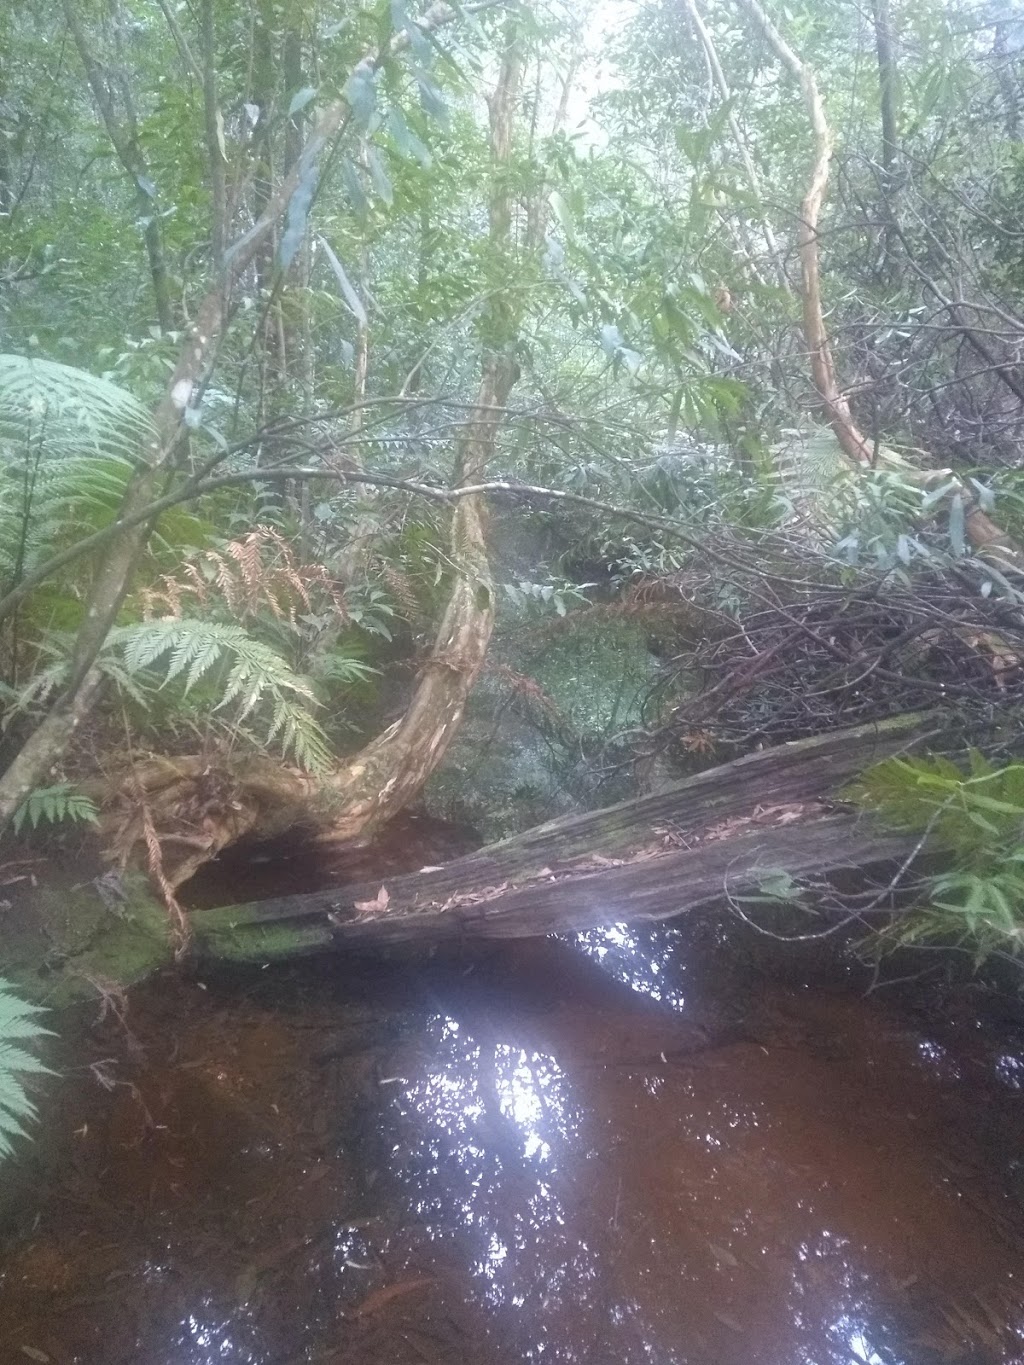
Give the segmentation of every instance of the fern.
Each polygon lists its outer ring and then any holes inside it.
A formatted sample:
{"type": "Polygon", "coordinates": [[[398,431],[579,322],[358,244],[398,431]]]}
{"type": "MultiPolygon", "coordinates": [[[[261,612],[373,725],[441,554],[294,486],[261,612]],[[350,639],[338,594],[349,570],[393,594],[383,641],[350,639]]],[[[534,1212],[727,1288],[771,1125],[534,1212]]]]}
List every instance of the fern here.
{"type": "Polygon", "coordinates": [[[0,353],[0,449],[43,442],[52,456],[76,455],[87,451],[101,458],[137,459],[141,448],[157,439],[148,411],[123,389],[85,371],[47,360],[0,353]]]}
{"type": "Polygon", "coordinates": [[[53,545],[112,521],[120,507],[126,485],[140,453],[157,440],[148,413],[129,393],[84,371],[45,360],[0,354],[0,577],[12,583],[53,552],[53,545]]]}
{"type": "Polygon", "coordinates": [[[220,695],[213,709],[218,711],[234,704],[239,727],[258,709],[265,714],[265,724],[255,737],[265,744],[277,740],[284,752],[310,771],[325,771],[333,761],[326,735],[309,711],[316,699],[311,685],[291,669],[281,655],[246,632],[241,626],[193,619],[162,618],[119,628],[110,635],[107,646],[116,651],[125,674],[137,680],[139,674],[161,663],[163,671],[161,686],[181,679],[185,694],[216,669],[227,668],[226,675],[215,679],[220,695]]]}
{"type": "Polygon", "coordinates": [[[9,983],[0,977],[0,1157],[9,1156],[13,1149],[13,1139],[25,1135],[26,1127],[36,1116],[36,1111],[26,1092],[23,1077],[54,1074],[23,1046],[36,1042],[50,1033],[36,1021],[41,1009],[23,1001],[14,994],[9,983]]]}
{"type": "Polygon", "coordinates": [[[86,796],[65,783],[33,790],[13,813],[12,822],[15,833],[19,833],[27,820],[35,830],[42,821],[52,824],[63,822],[98,823],[98,813],[94,803],[86,796]]]}

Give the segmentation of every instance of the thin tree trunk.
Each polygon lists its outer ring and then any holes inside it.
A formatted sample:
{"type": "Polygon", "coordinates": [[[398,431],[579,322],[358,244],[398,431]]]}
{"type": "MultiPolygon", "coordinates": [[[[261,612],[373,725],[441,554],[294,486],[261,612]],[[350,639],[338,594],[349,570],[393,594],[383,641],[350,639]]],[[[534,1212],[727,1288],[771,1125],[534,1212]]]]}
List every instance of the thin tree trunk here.
{"type": "Polygon", "coordinates": [[[126,113],[126,124],[119,119],[111,92],[88,43],[75,0],[63,0],[63,8],[68,27],[76,44],[95,103],[117,157],[132,182],[139,220],[145,224],[143,233],[158,323],[165,332],[174,328],[174,315],[157,203],[152,179],[139,145],[134,115],[129,104],[126,113]]]}
{"type": "MultiPolygon", "coordinates": [[[[695,0],[683,0],[684,6],[701,42],[713,78],[723,102],[728,108],[727,119],[732,136],[742,161],[751,192],[760,205],[764,201],[760,177],[754,164],[738,121],[732,109],[732,94],[712,37],[700,13],[695,0]]],[[[770,223],[762,210],[761,223],[763,236],[780,286],[788,293],[792,290],[785,269],[784,256],[770,223]]]]}
{"type": "MultiPolygon", "coordinates": [[[[773,50],[800,85],[812,129],[814,156],[809,183],[800,208],[798,243],[802,277],[801,291],[803,330],[815,386],[829,423],[847,457],[858,466],[873,467],[876,455],[876,443],[864,435],[854,421],[847,399],[839,384],[822,305],[818,227],[827,186],[834,141],[815,75],[787,43],[757,0],[739,0],[773,50]]],[[[966,531],[972,545],[1002,569],[1018,573],[1024,570],[1024,553],[1006,533],[979,508],[972,492],[963,484],[960,491],[966,510],[966,531]]],[[[934,483],[936,475],[900,465],[903,475],[926,486],[934,483]]],[[[950,478],[950,471],[942,471],[942,478],[950,478]]]]}
{"type": "MultiPolygon", "coordinates": [[[[154,419],[158,438],[152,449],[139,453],[149,462],[128,482],[118,519],[125,522],[146,508],[163,492],[167,473],[176,466],[186,411],[210,367],[225,329],[231,287],[254,261],[264,242],[270,237],[304,174],[319,161],[325,149],[346,127],[351,108],[344,96],[326,105],[295,166],[273,190],[261,219],[228,250],[223,278],[208,292],[188,333],[154,419]]],[[[0,832],[4,829],[26,792],[39,784],[51,766],[61,758],[69,739],[65,715],[79,716],[81,700],[78,696],[114,621],[152,527],[149,521],[127,526],[108,545],[96,573],[73,650],[69,683],[0,781],[0,832]]],[[[428,34],[454,21],[462,13],[489,7],[490,0],[455,10],[439,0],[419,22],[420,31],[428,34]]],[[[399,52],[409,44],[404,32],[392,38],[387,53],[370,50],[355,69],[371,80],[387,55],[399,52]]],[[[71,27],[78,23],[74,0],[63,0],[71,27]]]]}
{"type": "Polygon", "coordinates": [[[214,267],[218,279],[222,276],[228,229],[226,178],[226,161],[223,120],[219,105],[217,77],[217,55],[214,0],[202,0],[201,13],[201,32],[203,55],[202,77],[207,154],[210,170],[211,204],[212,217],[211,238],[214,267]]]}
{"type": "Polygon", "coordinates": [[[879,74],[879,94],[882,131],[881,154],[881,182],[883,222],[881,272],[886,282],[893,283],[895,262],[894,254],[898,238],[895,231],[896,160],[898,149],[898,73],[893,48],[890,0],[872,0],[873,19],[879,74]]]}
{"type": "Polygon", "coordinates": [[[1011,20],[1001,20],[994,25],[992,56],[995,67],[996,80],[999,87],[1004,107],[1004,124],[1007,136],[1015,143],[1021,139],[1020,87],[1014,57],[1009,50],[1007,31],[1011,20]]]}

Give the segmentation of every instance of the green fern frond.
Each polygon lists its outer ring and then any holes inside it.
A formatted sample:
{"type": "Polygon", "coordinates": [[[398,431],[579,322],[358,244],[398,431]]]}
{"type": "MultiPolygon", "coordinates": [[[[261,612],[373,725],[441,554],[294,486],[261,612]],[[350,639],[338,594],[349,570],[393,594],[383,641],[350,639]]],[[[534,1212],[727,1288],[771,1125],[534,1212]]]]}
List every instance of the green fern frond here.
{"type": "Polygon", "coordinates": [[[239,727],[259,708],[269,712],[269,719],[257,742],[278,741],[286,754],[291,754],[297,763],[312,771],[324,771],[331,765],[332,755],[326,736],[310,712],[316,697],[310,684],[291,669],[281,655],[237,625],[194,619],[163,618],[126,626],[113,631],[107,644],[119,653],[124,672],[131,678],[164,662],[161,686],[183,678],[185,694],[223,665],[228,667],[227,677],[217,683],[221,693],[213,709],[219,711],[234,704],[239,727]]]}
{"type": "Polygon", "coordinates": [[[52,455],[92,454],[109,457],[135,459],[158,439],[149,414],[128,392],[83,370],[47,360],[0,353],[0,447],[42,443],[52,455]]]}
{"type": "Polygon", "coordinates": [[[13,813],[12,824],[15,833],[19,833],[27,820],[35,830],[43,821],[54,825],[61,822],[98,823],[98,812],[92,800],[65,783],[33,790],[13,813]]]}
{"type": "Polygon", "coordinates": [[[941,853],[946,867],[922,879],[926,899],[914,911],[899,916],[874,939],[878,950],[933,941],[951,942],[972,952],[978,964],[993,952],[1024,957],[1024,765],[1017,763],[996,769],[979,754],[972,753],[968,773],[942,757],[890,759],[865,773],[846,795],[883,818],[892,827],[911,833],[924,833],[929,851],[941,853]]]}
{"type": "Polygon", "coordinates": [[[9,983],[0,977],[0,1156],[8,1156],[13,1151],[13,1139],[25,1135],[26,1127],[36,1116],[35,1107],[27,1095],[23,1082],[23,1077],[54,1074],[21,1044],[31,1044],[50,1034],[38,1021],[39,1008],[24,1001],[14,994],[9,983]]]}
{"type": "Polygon", "coordinates": [[[10,584],[51,554],[56,545],[97,529],[115,518],[136,462],[157,440],[148,412],[127,392],[84,371],[49,361],[0,353],[0,579],[10,584]]]}

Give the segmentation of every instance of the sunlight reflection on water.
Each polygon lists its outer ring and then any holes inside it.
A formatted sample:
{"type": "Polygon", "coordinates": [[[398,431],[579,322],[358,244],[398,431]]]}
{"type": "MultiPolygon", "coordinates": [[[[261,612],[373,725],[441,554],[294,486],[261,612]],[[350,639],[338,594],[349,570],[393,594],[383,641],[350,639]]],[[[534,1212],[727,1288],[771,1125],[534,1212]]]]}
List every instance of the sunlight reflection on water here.
{"type": "Polygon", "coordinates": [[[573,940],[584,953],[599,962],[608,973],[638,993],[680,1012],[685,1008],[685,997],[673,978],[683,970],[678,951],[682,936],[679,931],[670,929],[640,929],[621,924],[610,928],[588,931],[575,935],[573,940]]]}

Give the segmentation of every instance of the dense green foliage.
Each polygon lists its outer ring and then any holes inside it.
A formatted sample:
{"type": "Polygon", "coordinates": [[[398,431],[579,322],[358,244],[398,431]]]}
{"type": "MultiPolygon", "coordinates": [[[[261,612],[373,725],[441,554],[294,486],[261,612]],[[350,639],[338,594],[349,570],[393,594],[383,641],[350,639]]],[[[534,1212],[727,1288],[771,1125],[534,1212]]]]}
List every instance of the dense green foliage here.
{"type": "MultiPolygon", "coordinates": [[[[1000,765],[1020,753],[1024,605],[1014,561],[977,554],[973,514],[993,515],[1011,537],[1024,534],[1020,454],[1024,425],[1021,108],[1024,24],[1015,14],[940,0],[859,7],[836,0],[802,0],[770,16],[820,86],[836,143],[817,247],[838,387],[872,452],[868,467],[853,468],[809,376],[798,224],[814,151],[808,108],[750,4],[457,5],[428,28],[407,0],[366,0],[341,12],[314,1],[13,0],[0,15],[0,706],[3,726],[0,816],[22,827],[94,814],[76,787],[116,754],[201,752],[213,762],[268,750],[321,779],[402,712],[445,610],[489,609],[492,584],[458,599],[462,546],[449,540],[455,488],[484,422],[470,418],[481,375],[497,356],[515,382],[488,455],[500,654],[487,686],[538,702],[544,688],[518,670],[508,642],[564,618],[624,617],[649,630],[653,678],[609,735],[596,725],[558,733],[567,767],[665,759],[678,769],[903,709],[938,708],[1000,765]],[[490,123],[511,54],[522,77],[508,111],[508,148],[490,123]],[[49,724],[60,734],[23,789],[18,761],[49,724]],[[99,678],[94,698],[66,731],[57,724],[99,678]]],[[[932,893],[979,941],[1022,905],[1008,850],[996,863],[961,862],[932,893]]],[[[996,777],[975,775],[956,799],[975,812],[996,777]]]]}
{"type": "Polygon", "coordinates": [[[922,836],[920,856],[939,855],[943,869],[925,877],[920,885],[921,905],[911,914],[897,919],[883,934],[885,946],[900,947],[931,940],[950,942],[973,953],[979,963],[992,954],[1019,958],[1024,952],[1024,765],[1014,764],[997,769],[974,752],[967,774],[945,759],[891,759],[865,774],[852,793],[859,803],[883,817],[890,825],[922,836]]]}

